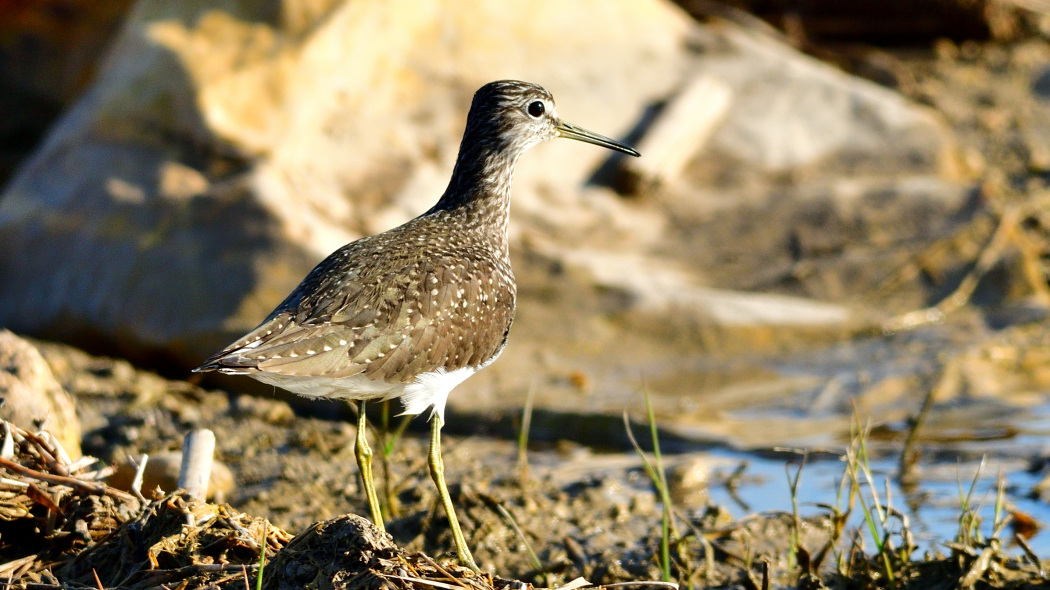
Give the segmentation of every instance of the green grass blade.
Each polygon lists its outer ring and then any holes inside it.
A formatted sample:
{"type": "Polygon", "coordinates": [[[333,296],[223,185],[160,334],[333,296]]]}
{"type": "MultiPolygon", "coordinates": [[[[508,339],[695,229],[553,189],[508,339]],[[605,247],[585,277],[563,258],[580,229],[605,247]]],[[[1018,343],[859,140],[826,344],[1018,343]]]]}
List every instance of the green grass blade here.
{"type": "Polygon", "coordinates": [[[262,535],[260,546],[260,554],[259,565],[256,583],[256,590],[262,590],[263,578],[266,556],[266,552],[268,532],[268,521],[264,520],[262,535]]]}
{"type": "Polygon", "coordinates": [[[655,416],[652,406],[650,392],[646,386],[644,393],[647,414],[653,446],[655,469],[658,479],[655,483],[659,491],[663,505],[661,535],[661,560],[663,568],[664,581],[669,582],[671,578],[670,567],[671,510],[671,501],[665,472],[663,467],[655,416]]]}
{"type": "Polygon", "coordinates": [[[671,582],[670,561],[671,509],[670,496],[662,466],[662,458],[659,450],[658,435],[648,390],[646,388],[645,395],[647,415],[654,444],[654,457],[655,465],[649,461],[633,433],[627,409],[624,409],[623,416],[626,433],[630,442],[642,461],[645,470],[657,491],[663,504],[663,508],[661,520],[661,532],[660,565],[664,582],[671,582]]]}

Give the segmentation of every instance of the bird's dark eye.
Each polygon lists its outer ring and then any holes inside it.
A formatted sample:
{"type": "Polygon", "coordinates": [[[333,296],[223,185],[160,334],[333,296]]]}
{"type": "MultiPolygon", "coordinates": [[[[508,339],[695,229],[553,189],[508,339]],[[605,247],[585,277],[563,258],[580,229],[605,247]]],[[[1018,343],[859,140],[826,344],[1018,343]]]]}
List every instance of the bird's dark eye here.
{"type": "Polygon", "coordinates": [[[535,118],[538,118],[543,115],[545,111],[545,107],[543,102],[538,100],[528,104],[527,111],[529,115],[535,118]]]}

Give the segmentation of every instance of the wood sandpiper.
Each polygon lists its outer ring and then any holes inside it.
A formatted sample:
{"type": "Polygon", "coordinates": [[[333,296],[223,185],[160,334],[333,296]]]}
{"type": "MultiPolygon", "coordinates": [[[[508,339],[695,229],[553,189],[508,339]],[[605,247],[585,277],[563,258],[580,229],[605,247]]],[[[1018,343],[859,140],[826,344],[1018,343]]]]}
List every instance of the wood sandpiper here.
{"type": "Polygon", "coordinates": [[[516,285],[509,260],[508,229],[512,173],[519,155],[532,146],[557,137],[576,139],[639,157],[629,146],[560,120],[550,93],[538,85],[516,81],[496,81],[481,87],[474,96],[450,184],[434,207],[401,226],[347,244],[323,260],[259,326],[212,357],[195,370],[245,375],[306,397],[357,400],[358,422],[355,453],[373,520],[382,530],[383,522],[371,470],[372,452],[366,440],[365,401],[399,398],[409,416],[431,409],[430,473],[438,489],[451,528],[460,562],[479,571],[464,538],[445,483],[440,437],[447,397],[454,387],[495,360],[504,349],[515,310],[516,285]]]}

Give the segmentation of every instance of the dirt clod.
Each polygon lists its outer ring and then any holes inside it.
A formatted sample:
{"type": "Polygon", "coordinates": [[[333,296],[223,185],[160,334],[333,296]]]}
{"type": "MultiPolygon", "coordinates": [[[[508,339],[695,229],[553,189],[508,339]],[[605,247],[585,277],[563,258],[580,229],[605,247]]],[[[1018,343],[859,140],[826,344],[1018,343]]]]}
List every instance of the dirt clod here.
{"type": "Polygon", "coordinates": [[[513,582],[487,576],[479,576],[465,568],[452,565],[441,566],[422,553],[409,554],[394,544],[390,536],[362,517],[352,514],[348,514],[315,524],[293,539],[265,570],[264,585],[265,590],[291,590],[306,589],[329,590],[377,590],[393,588],[410,589],[430,589],[436,585],[427,581],[459,586],[467,590],[491,590],[510,586],[513,582]]]}

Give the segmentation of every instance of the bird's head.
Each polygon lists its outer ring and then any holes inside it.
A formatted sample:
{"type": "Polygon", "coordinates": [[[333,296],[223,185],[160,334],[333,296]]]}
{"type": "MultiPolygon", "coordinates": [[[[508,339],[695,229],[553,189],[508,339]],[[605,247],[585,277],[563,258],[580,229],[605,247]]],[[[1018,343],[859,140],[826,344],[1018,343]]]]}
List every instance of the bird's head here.
{"type": "Polygon", "coordinates": [[[476,92],[468,115],[467,132],[474,140],[494,143],[490,147],[498,151],[507,151],[518,154],[539,143],[558,137],[564,137],[598,145],[635,156],[640,154],[625,144],[575,126],[560,119],[552,96],[547,90],[536,84],[510,80],[487,83],[476,92]]]}

